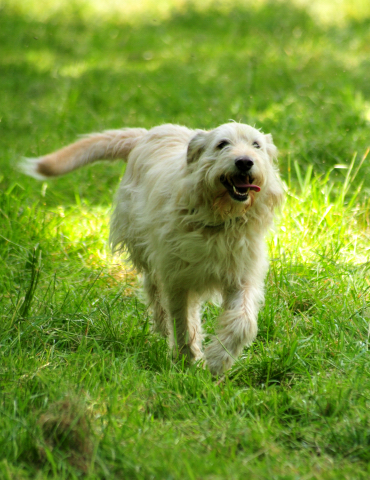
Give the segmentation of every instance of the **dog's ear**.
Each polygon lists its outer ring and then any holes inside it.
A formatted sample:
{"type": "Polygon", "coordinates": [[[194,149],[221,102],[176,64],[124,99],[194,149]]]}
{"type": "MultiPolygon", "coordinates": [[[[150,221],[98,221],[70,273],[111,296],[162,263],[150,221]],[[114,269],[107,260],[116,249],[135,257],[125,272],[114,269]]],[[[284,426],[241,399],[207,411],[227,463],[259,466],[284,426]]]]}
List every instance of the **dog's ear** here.
{"type": "Polygon", "coordinates": [[[187,162],[188,164],[192,163],[198,159],[204,150],[206,146],[206,141],[208,133],[205,131],[199,130],[195,136],[190,140],[187,151],[187,162]]]}
{"type": "Polygon", "coordinates": [[[274,144],[273,142],[273,138],[271,134],[266,134],[265,136],[267,147],[267,152],[271,161],[272,162],[277,159],[277,152],[278,154],[277,148],[274,144]]]}

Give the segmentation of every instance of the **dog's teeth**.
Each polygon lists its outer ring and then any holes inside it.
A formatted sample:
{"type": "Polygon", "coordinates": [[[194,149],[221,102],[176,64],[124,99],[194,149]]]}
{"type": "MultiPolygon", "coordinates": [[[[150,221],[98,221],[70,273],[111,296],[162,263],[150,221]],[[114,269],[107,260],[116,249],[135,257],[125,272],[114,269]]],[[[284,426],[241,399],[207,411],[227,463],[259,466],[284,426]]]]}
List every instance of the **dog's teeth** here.
{"type": "Polygon", "coordinates": [[[235,185],[233,185],[233,190],[235,194],[242,197],[246,195],[245,194],[240,192],[236,189],[235,185]]]}

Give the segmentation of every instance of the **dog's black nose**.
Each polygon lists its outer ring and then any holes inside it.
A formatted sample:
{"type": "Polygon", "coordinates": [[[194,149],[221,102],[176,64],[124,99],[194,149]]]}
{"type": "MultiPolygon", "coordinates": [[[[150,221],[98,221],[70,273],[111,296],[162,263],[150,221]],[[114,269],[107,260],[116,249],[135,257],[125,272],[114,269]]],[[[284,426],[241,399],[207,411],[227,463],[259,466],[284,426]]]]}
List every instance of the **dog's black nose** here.
{"type": "Polygon", "coordinates": [[[239,171],[243,173],[246,173],[253,167],[254,163],[249,157],[243,156],[244,157],[239,157],[235,160],[235,164],[239,171]]]}

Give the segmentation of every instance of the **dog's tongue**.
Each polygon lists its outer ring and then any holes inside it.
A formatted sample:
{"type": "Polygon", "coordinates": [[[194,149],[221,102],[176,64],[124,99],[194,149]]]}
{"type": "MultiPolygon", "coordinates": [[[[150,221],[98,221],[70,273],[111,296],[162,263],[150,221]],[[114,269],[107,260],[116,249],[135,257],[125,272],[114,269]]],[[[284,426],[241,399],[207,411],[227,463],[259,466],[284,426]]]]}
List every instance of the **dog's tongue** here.
{"type": "Polygon", "coordinates": [[[262,189],[259,186],[251,184],[247,184],[245,181],[245,178],[244,178],[236,176],[232,178],[234,185],[239,189],[248,189],[253,190],[257,192],[258,192],[262,189]]]}

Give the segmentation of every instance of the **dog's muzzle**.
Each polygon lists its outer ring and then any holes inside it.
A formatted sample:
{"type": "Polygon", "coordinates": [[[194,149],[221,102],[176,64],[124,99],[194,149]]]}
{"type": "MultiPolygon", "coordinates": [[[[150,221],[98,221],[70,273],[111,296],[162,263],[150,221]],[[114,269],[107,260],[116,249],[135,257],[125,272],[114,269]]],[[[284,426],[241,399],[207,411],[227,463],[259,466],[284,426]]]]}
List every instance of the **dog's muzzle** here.
{"type": "Polygon", "coordinates": [[[247,200],[249,195],[249,191],[252,190],[258,192],[262,189],[257,185],[253,184],[254,179],[250,172],[254,164],[253,160],[248,157],[238,157],[235,161],[235,165],[238,170],[238,173],[231,175],[221,175],[220,180],[225,187],[232,198],[238,201],[242,202],[247,200]]]}

